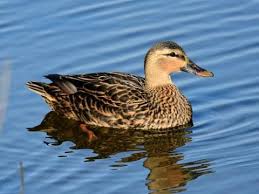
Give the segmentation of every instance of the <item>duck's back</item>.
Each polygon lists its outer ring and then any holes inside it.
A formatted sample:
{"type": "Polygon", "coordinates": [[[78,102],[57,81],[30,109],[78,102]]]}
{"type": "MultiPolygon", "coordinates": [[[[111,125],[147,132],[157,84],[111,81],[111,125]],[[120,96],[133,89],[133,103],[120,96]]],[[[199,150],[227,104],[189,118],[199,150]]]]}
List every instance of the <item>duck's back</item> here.
{"type": "Polygon", "coordinates": [[[130,128],[132,123],[133,117],[141,117],[142,113],[141,109],[145,109],[147,105],[147,95],[144,86],[144,78],[126,73],[91,73],[93,74],[70,75],[64,75],[52,74],[45,76],[53,82],[49,84],[37,82],[30,82],[27,84],[29,88],[43,97],[53,110],[70,118],[82,121],[89,125],[105,127],[126,128],[130,128]]]}

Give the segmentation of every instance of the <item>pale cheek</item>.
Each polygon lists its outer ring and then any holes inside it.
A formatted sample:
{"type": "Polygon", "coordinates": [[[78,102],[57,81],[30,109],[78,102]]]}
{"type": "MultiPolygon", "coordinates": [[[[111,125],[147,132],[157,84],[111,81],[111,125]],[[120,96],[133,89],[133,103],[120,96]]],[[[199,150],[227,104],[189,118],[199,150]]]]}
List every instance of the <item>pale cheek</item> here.
{"type": "Polygon", "coordinates": [[[160,59],[159,62],[160,67],[165,71],[168,73],[175,72],[180,70],[180,68],[184,66],[184,62],[182,61],[170,59],[171,60],[165,59],[160,59]]]}

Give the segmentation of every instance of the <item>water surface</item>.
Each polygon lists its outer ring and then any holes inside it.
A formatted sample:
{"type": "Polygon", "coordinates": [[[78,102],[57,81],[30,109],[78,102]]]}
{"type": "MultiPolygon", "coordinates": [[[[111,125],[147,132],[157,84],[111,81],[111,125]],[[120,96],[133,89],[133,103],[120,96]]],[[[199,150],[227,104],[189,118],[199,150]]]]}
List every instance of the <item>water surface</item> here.
{"type": "Polygon", "coordinates": [[[239,193],[258,194],[259,169],[258,117],[259,109],[259,93],[258,54],[259,50],[258,1],[231,0],[205,1],[201,0],[174,2],[168,0],[160,1],[141,1],[123,0],[99,1],[66,1],[59,2],[47,1],[37,2],[22,0],[2,0],[0,4],[0,53],[1,75],[8,75],[2,72],[10,71],[12,76],[6,76],[5,81],[0,80],[6,86],[10,82],[9,91],[1,87],[1,109],[4,102],[9,102],[5,112],[5,121],[0,132],[0,153],[1,159],[0,194],[18,193],[20,188],[19,162],[22,162],[24,167],[25,193],[138,193],[239,193]],[[143,59],[147,49],[160,40],[173,40],[182,45],[189,56],[198,64],[214,72],[215,77],[211,79],[203,79],[184,73],[172,75],[175,82],[192,103],[194,114],[192,127],[172,135],[153,137],[136,134],[112,134],[100,133],[100,140],[90,145],[74,124],[56,117],[39,97],[26,89],[25,83],[30,80],[47,81],[41,76],[51,73],[86,73],[104,71],[117,71],[128,72],[143,76],[143,59]],[[6,60],[10,66],[6,69],[6,60]],[[9,93],[8,101],[5,97],[9,93]]]}

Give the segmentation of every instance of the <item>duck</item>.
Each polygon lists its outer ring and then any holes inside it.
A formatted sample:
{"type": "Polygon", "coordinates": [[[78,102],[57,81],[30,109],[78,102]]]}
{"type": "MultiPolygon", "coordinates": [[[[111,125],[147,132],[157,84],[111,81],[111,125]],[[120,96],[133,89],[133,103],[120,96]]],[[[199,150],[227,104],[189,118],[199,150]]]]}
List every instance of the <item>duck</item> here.
{"type": "Polygon", "coordinates": [[[188,100],[177,87],[172,80],[171,75],[177,72],[186,72],[203,77],[214,77],[212,72],[202,68],[193,62],[186,54],[182,47],[175,42],[171,41],[164,41],[156,44],[151,47],[146,54],[144,60],[144,77],[122,72],[106,72],[68,75],[52,74],[44,76],[52,82],[49,83],[31,81],[27,83],[28,88],[42,97],[53,111],[67,118],[75,120],[80,123],[80,128],[93,138],[94,134],[91,130],[92,127],[99,127],[130,130],[131,129],[152,132],[173,128],[185,125],[192,121],[192,106],[188,100]]]}

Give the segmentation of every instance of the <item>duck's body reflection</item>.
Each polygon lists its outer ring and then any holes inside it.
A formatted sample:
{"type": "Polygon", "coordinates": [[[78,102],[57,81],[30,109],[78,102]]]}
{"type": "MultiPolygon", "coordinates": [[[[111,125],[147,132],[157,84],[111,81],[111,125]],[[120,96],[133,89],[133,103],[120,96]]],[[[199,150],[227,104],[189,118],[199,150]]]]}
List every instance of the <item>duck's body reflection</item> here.
{"type": "MultiPolygon", "coordinates": [[[[141,159],[145,158],[144,167],[148,168],[150,172],[146,179],[148,180],[147,187],[154,193],[167,193],[176,192],[184,190],[187,182],[204,174],[210,173],[209,164],[207,160],[203,160],[181,164],[179,162],[184,156],[180,153],[175,152],[175,149],[184,145],[192,139],[187,137],[188,131],[184,129],[179,130],[171,134],[161,134],[157,135],[145,134],[135,131],[121,131],[109,129],[97,129],[95,132],[97,139],[91,142],[88,141],[86,134],[81,131],[77,122],[72,121],[59,116],[54,112],[49,112],[45,117],[41,124],[33,128],[28,129],[31,131],[44,131],[57,141],[51,145],[59,145],[66,141],[71,141],[76,145],[71,149],[80,149],[85,148],[92,149],[98,155],[94,157],[86,157],[86,161],[93,161],[101,158],[105,158],[120,152],[133,151],[138,151],[138,152],[120,159],[120,163],[124,164],[141,159]]],[[[190,125],[185,127],[190,127],[190,125]]]]}

